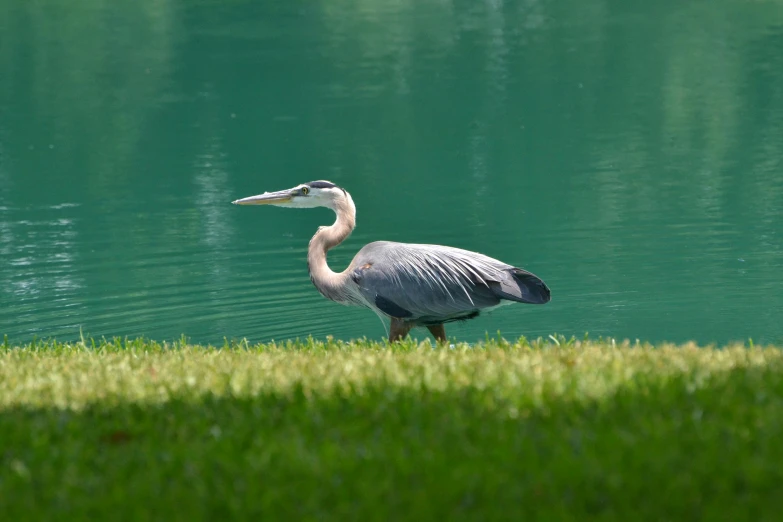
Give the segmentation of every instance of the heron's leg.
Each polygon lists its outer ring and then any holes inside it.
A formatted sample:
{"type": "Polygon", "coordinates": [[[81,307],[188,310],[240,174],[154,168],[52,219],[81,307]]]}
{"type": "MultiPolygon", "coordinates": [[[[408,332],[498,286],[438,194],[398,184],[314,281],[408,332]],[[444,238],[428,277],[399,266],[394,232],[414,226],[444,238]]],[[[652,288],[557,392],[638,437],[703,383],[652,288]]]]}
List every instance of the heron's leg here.
{"type": "Polygon", "coordinates": [[[442,323],[437,325],[431,325],[427,327],[430,332],[435,338],[439,342],[446,342],[447,340],[445,332],[445,327],[442,323]]]}
{"type": "Polygon", "coordinates": [[[413,326],[399,319],[393,318],[391,320],[389,342],[393,342],[404,339],[409,332],[413,326]]]}

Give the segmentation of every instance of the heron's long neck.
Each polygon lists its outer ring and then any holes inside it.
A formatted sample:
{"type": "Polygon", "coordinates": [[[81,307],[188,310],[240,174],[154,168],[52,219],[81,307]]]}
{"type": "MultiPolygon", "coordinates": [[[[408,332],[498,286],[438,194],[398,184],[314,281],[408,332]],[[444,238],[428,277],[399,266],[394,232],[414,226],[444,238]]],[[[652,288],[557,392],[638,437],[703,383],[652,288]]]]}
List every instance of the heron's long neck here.
{"type": "Polygon", "coordinates": [[[311,278],[316,287],[329,298],[339,300],[341,292],[342,284],[347,276],[347,272],[335,273],[329,268],[326,258],[327,251],[339,244],[348,237],[355,227],[355,206],[349,194],[347,197],[336,202],[335,211],[337,218],[333,226],[321,227],[310,241],[308,252],[308,265],[311,278]]]}

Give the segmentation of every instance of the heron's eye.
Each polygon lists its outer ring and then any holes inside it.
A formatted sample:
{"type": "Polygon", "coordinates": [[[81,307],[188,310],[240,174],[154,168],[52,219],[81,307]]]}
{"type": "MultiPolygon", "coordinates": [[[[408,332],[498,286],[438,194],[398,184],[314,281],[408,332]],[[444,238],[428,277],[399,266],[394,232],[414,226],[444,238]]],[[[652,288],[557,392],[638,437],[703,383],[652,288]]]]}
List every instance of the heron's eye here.
{"type": "Polygon", "coordinates": [[[309,188],[305,186],[304,188],[303,186],[301,190],[303,195],[309,195],[307,194],[311,191],[310,190],[309,188]]]}

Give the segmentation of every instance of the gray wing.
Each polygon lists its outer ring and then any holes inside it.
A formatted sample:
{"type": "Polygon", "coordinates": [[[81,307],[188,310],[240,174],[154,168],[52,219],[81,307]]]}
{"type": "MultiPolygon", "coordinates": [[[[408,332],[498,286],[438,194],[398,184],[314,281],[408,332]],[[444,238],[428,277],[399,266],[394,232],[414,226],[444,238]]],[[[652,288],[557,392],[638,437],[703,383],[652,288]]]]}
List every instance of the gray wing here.
{"type": "Polygon", "coordinates": [[[367,245],[357,253],[353,263],[355,268],[350,275],[363,297],[387,315],[425,324],[433,324],[474,317],[482,309],[499,305],[504,300],[542,305],[550,300],[550,293],[543,281],[531,273],[478,253],[446,246],[402,243],[379,241],[367,245]]]}

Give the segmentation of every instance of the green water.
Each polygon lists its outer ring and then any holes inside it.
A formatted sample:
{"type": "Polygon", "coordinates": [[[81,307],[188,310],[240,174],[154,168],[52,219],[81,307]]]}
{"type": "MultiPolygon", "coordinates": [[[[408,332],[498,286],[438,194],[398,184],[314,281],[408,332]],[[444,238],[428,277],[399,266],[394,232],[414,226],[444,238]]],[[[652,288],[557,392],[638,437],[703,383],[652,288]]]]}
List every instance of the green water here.
{"type": "Polygon", "coordinates": [[[783,341],[783,3],[771,1],[522,1],[282,2],[151,0],[96,0],[72,3],[12,0],[0,3],[0,332],[19,342],[35,337],[126,336],[172,339],[184,334],[199,343],[246,337],[252,342],[293,337],[382,338],[387,332],[372,311],[342,307],[321,297],[308,280],[306,245],[318,226],[332,223],[331,211],[236,207],[231,200],[316,179],[328,179],[350,190],[359,210],[357,231],[328,257],[334,270],[342,270],[361,246],[376,239],[445,244],[479,251],[539,274],[552,289],[552,302],[542,307],[515,305],[446,330],[461,340],[474,341],[499,330],[508,338],[556,333],[709,343],[751,338],[758,342],[783,341]]]}

